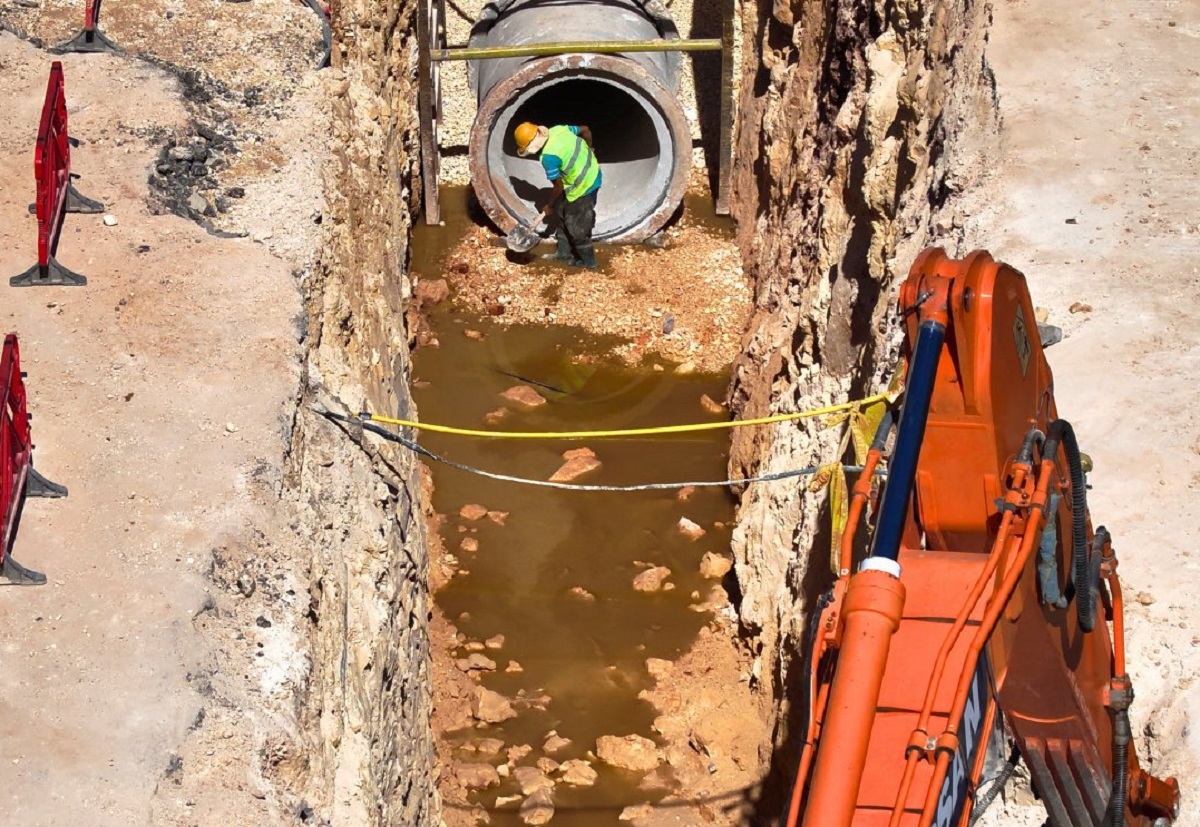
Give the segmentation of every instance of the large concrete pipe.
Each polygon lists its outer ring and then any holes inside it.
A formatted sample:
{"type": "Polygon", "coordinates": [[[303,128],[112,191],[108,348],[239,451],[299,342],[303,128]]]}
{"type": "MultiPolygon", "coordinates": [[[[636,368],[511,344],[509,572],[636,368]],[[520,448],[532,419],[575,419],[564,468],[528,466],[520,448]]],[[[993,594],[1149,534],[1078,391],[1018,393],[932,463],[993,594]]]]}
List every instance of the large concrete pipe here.
{"type": "MultiPolygon", "coordinates": [[[[543,124],[585,124],[591,128],[603,175],[594,236],[599,240],[641,241],[659,230],[677,209],[685,191],[693,159],[689,126],[678,99],[680,53],[674,52],[583,54],[472,60],[468,70],[480,106],[470,137],[469,158],[471,179],[479,202],[494,222],[507,233],[518,221],[531,222],[552,191],[538,160],[518,156],[512,132],[522,120],[543,124]]],[[[678,38],[678,32],[661,3],[630,0],[519,0],[486,7],[471,36],[470,47],[513,46],[565,41],[637,41],[678,38]]]]}

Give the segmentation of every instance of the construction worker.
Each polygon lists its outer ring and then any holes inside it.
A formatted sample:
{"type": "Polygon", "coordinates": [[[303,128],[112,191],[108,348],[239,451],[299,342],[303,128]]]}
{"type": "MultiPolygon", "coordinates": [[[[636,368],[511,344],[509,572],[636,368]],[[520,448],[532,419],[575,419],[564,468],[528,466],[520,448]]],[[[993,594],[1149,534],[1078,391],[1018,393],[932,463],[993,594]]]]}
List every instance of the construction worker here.
{"type": "Polygon", "coordinates": [[[595,269],[597,265],[592,238],[597,197],[602,181],[601,169],[593,151],[593,139],[589,126],[559,125],[547,127],[525,122],[516,127],[514,135],[519,155],[526,156],[537,154],[547,176],[554,186],[551,198],[539,215],[539,222],[554,210],[559,220],[555,232],[558,247],[553,257],[571,265],[595,269]]]}

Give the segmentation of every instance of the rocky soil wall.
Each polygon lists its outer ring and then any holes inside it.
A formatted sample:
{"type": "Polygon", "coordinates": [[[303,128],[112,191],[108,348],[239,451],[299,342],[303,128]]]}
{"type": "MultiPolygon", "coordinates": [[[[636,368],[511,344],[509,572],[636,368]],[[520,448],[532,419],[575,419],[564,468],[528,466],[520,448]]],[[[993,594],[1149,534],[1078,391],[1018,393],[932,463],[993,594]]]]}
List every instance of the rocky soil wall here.
{"type": "Polygon", "coordinates": [[[438,823],[431,728],[428,563],[418,469],[410,456],[336,425],[310,410],[314,401],[344,412],[365,409],[410,414],[408,341],[404,316],[410,293],[406,272],[415,160],[415,44],[412,33],[413,5],[399,0],[347,0],[333,5],[334,35],[332,114],[333,161],[326,173],[327,208],[323,256],[305,287],[308,299],[309,351],[287,478],[302,514],[299,529],[311,542],[311,602],[308,613],[312,670],[299,702],[306,759],[294,767],[297,783],[309,792],[311,804],[334,824],[424,825],[438,823]]]}
{"type": "MultiPolygon", "coordinates": [[[[955,231],[956,219],[948,205],[977,165],[977,151],[996,129],[994,92],[983,54],[991,8],[985,2],[945,3],[779,0],[744,7],[742,24],[746,56],[735,167],[735,208],[746,269],[755,281],[755,306],[730,388],[733,410],[745,418],[804,409],[866,394],[895,359],[890,293],[923,245],[955,231]]],[[[812,597],[831,582],[824,494],[811,494],[805,487],[761,486],[744,493],[734,538],[742,625],[757,655],[754,672],[761,686],[781,702],[776,715],[777,745],[786,741],[788,667],[799,654],[804,615],[812,597]]],[[[838,430],[809,422],[737,432],[731,465],[746,475],[831,461],[838,450],[838,430]]]]}

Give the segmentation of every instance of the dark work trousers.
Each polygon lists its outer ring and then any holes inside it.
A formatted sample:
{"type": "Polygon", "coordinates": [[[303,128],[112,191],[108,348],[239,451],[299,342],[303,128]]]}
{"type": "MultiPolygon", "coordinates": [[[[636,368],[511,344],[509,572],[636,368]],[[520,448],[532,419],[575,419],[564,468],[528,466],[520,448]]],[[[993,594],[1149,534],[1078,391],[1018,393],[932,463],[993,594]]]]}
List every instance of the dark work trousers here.
{"type": "Polygon", "coordinates": [[[555,210],[559,220],[555,233],[557,242],[556,257],[563,261],[577,265],[592,268],[596,268],[596,260],[592,239],[598,190],[570,202],[563,196],[556,202],[555,210]]]}

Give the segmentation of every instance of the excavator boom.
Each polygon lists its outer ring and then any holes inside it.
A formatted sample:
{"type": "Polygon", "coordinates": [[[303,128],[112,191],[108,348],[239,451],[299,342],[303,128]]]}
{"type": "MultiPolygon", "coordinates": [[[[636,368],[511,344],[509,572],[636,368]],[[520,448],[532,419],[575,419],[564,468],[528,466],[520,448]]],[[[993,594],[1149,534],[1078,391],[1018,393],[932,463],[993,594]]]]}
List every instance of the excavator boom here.
{"type": "Polygon", "coordinates": [[[906,325],[906,383],[899,417],[885,416],[853,494],[838,580],[822,601],[808,666],[808,727],[788,813],[786,827],[965,827],[994,799],[1020,753],[1053,827],[1169,825],[1178,815],[1179,789],[1174,779],[1159,780],[1142,769],[1130,741],[1128,711],[1134,692],[1124,664],[1123,607],[1112,541],[1104,527],[1093,528],[1086,499],[1088,461],[1069,423],[1060,419],[1025,277],[981,251],[956,261],[937,248],[920,254],[899,294],[906,325]],[[869,548],[854,535],[859,519],[873,502],[874,525],[869,548]],[[872,481],[889,443],[886,486],[876,498],[872,481]]]}

